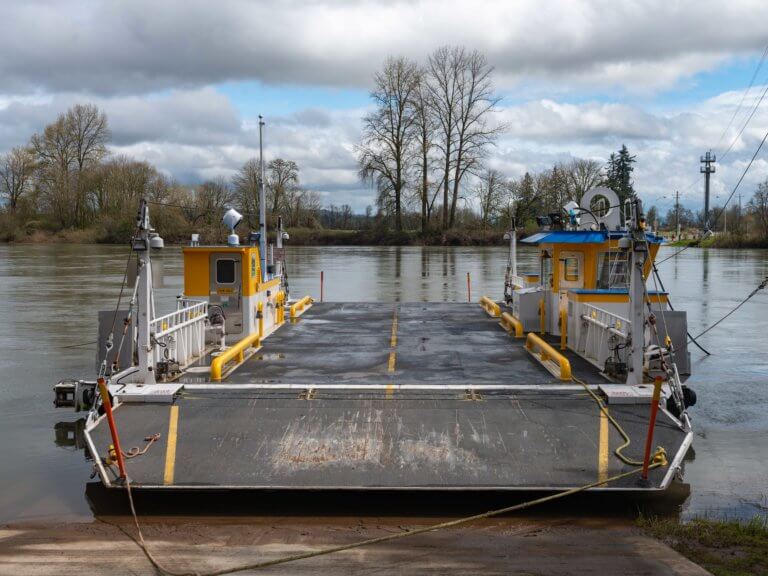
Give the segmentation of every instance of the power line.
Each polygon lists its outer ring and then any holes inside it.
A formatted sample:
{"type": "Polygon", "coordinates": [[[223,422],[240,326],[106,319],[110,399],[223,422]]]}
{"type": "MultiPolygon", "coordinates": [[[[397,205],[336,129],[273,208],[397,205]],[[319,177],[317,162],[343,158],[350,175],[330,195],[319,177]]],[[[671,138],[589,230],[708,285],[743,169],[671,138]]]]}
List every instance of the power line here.
{"type": "Polygon", "coordinates": [[[760,106],[763,100],[768,92],[768,83],[766,86],[757,102],[750,113],[742,127],[725,152],[721,154],[721,163],[728,154],[733,148],[733,147],[740,138],[746,128],[756,112],[760,106]]]}
{"type": "MultiPolygon", "coordinates": [[[[752,165],[757,156],[768,138],[768,130],[766,132],[752,157],[740,177],[722,208],[718,213],[713,223],[713,228],[716,228],[718,222],[724,211],[735,194],[752,165]]],[[[671,255],[658,262],[657,266],[675,257],[690,247],[698,245],[701,240],[700,240],[685,246],[671,255]]]]}
{"type": "MultiPolygon", "coordinates": [[[[723,131],[715,147],[717,148],[725,135],[732,125],[741,108],[746,97],[753,86],[758,74],[761,69],[768,54],[768,46],[767,44],[753,74],[749,86],[742,96],[741,100],[725,129],[723,131]]],[[[721,163],[731,151],[736,143],[740,138],[749,123],[759,107],[768,91],[768,86],[767,84],[759,99],[752,109],[748,117],[736,136],[725,151],[719,155],[721,163]]],[[[681,195],[685,196],[699,181],[697,179],[693,179],[690,184],[682,189],[681,195]]]]}
{"type": "MultiPolygon", "coordinates": [[[[767,44],[759,61],[754,71],[748,87],[744,92],[741,99],[728,124],[721,134],[715,147],[717,149],[725,135],[732,125],[742,106],[748,94],[752,88],[759,72],[768,54],[768,46],[767,44]]],[[[725,155],[726,154],[721,154],[721,160],[725,155]]]]}

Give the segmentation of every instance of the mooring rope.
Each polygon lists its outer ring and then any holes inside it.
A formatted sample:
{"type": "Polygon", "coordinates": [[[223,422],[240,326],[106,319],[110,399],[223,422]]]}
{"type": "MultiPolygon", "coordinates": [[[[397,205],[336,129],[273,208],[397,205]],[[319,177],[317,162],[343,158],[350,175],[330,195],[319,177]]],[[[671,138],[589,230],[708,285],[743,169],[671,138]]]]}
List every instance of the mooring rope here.
{"type": "Polygon", "coordinates": [[[736,306],[726,314],[695,337],[690,337],[694,341],[707,333],[725,320],[739,309],[761,290],[765,289],[768,284],[768,276],[766,276],[764,280],[745,298],[736,306]]]}
{"type": "MultiPolygon", "coordinates": [[[[151,564],[162,574],[168,576],[222,576],[248,570],[256,570],[336,553],[353,549],[402,539],[430,532],[454,527],[472,522],[518,511],[553,501],[632,476],[642,471],[642,468],[638,467],[629,471],[621,473],[605,479],[536,499],[514,505],[415,529],[409,531],[372,538],[352,543],[309,552],[295,554],[269,560],[265,560],[207,572],[187,571],[178,571],[167,568],[149,550],[141,529],[134,503],[129,478],[125,483],[132,516],[138,536],[134,536],[119,525],[113,524],[137,544],[151,564]]],[[[666,466],[667,461],[663,451],[658,448],[648,469],[666,466]]]]}

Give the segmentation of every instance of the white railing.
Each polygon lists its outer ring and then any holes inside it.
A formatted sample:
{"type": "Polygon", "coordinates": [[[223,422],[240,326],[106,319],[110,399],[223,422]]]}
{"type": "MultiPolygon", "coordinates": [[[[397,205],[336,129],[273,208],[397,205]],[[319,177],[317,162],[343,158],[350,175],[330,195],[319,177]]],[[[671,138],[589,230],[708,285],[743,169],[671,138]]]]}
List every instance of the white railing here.
{"type": "Polygon", "coordinates": [[[170,360],[175,360],[183,368],[205,353],[205,336],[208,302],[180,299],[177,304],[177,310],[166,315],[153,319],[150,325],[150,332],[155,342],[154,351],[155,362],[170,360]]]}
{"type": "Polygon", "coordinates": [[[631,329],[631,321],[608,311],[585,303],[581,317],[582,325],[582,334],[578,341],[578,348],[576,352],[599,368],[604,369],[606,359],[614,355],[616,350],[621,361],[626,361],[626,345],[631,329]]]}

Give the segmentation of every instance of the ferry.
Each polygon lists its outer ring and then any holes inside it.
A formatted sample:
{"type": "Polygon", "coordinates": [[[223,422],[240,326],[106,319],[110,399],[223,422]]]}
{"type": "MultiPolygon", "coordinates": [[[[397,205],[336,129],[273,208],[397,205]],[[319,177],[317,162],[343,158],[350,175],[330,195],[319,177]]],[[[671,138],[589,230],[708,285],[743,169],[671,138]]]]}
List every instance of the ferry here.
{"type": "Polygon", "coordinates": [[[509,231],[510,248],[502,300],[484,296],[477,302],[321,302],[291,295],[283,263],[288,236],[279,225],[270,239],[263,218],[258,231],[238,235],[242,217],[232,208],[223,217],[231,232],[226,245],[205,245],[197,233],[183,250],[184,285],[173,312],[157,313],[153,293],[153,252],[163,247],[163,240],[150,224],[150,204],[140,202],[122,301],[114,310],[99,313],[99,368],[96,377],[61,381],[54,386],[55,405],[85,412],[84,448],[105,488],[161,491],[560,491],[586,486],[593,492],[663,493],[682,479],[683,461],[694,436],[689,412],[696,395],[683,382],[690,372],[686,312],[672,309],[668,293],[655,288],[654,261],[663,239],[646,230],[641,200],[635,196],[621,203],[613,191],[598,187],[560,212],[539,217],[540,231],[518,241],[538,249],[537,270],[517,271],[517,230],[509,231]]]}

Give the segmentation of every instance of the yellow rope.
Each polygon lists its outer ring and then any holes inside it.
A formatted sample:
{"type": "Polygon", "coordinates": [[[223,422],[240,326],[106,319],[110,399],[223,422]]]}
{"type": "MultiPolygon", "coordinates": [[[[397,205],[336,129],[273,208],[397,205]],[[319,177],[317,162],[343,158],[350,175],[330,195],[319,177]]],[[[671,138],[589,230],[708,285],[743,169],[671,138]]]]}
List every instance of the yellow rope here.
{"type": "MultiPolygon", "coordinates": [[[[255,570],[326,555],[357,548],[401,539],[429,532],[453,527],[479,520],[514,512],[570,496],[587,490],[637,474],[641,469],[640,467],[605,479],[526,502],[466,517],[415,529],[410,531],[373,538],[349,544],[262,561],[208,572],[180,571],[171,570],[162,565],[150,552],[143,537],[134,505],[129,480],[125,481],[134,522],[138,535],[138,539],[119,527],[125,533],[134,540],[154,567],[161,573],[167,576],[222,576],[248,570],[255,570]]],[[[667,462],[663,449],[658,449],[648,469],[666,466],[667,462]]]]}
{"type": "MultiPolygon", "coordinates": [[[[610,413],[600,397],[591,390],[588,384],[573,375],[572,380],[582,385],[596,403],[600,409],[605,415],[613,426],[623,438],[624,443],[614,450],[616,457],[626,464],[632,466],[642,466],[643,462],[631,458],[623,454],[623,450],[627,448],[631,443],[630,438],[619,423],[614,418],[610,413]]],[[[660,448],[657,452],[664,449],[660,448]]]]}

